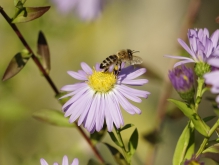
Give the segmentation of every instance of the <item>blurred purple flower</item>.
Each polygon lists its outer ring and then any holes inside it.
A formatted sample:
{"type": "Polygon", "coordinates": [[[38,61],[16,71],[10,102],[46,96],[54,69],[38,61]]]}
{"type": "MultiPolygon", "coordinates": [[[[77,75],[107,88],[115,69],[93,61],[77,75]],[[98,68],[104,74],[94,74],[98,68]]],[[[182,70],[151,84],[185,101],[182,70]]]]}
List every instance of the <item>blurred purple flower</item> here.
{"type": "Polygon", "coordinates": [[[192,63],[207,62],[207,58],[208,59],[212,57],[219,57],[219,48],[218,44],[219,34],[219,30],[216,30],[209,38],[209,33],[208,29],[204,28],[205,29],[189,29],[188,32],[188,38],[190,46],[190,48],[182,39],[178,39],[178,41],[183,48],[190,54],[192,58],[184,57],[180,56],[176,56],[164,55],[167,57],[178,59],[183,60],[178,62],[173,66],[176,67],[180,65],[188,63],[192,63]]]}
{"type": "Polygon", "coordinates": [[[83,81],[72,85],[66,85],[60,89],[64,91],[71,92],[60,98],[72,96],[62,107],[65,113],[65,117],[70,116],[69,121],[72,123],[78,119],[78,125],[83,124],[86,129],[90,132],[99,131],[102,129],[105,119],[108,130],[111,132],[113,128],[113,123],[118,128],[124,125],[123,117],[121,112],[120,105],[130,114],[140,114],[141,110],[130,103],[127,99],[129,99],[135,102],[141,102],[140,97],[147,98],[150,93],[146,91],[134,89],[125,85],[136,86],[141,86],[147,83],[149,81],[146,79],[134,79],[140,76],[146,72],[146,68],[136,69],[132,66],[127,67],[122,69],[120,73],[117,78],[112,72],[102,72],[98,63],[93,70],[85,63],[81,63],[82,70],[80,70],[77,72],[72,71],[68,71],[68,74],[74,78],[83,81]]]}
{"type": "MultiPolygon", "coordinates": [[[[62,165],[79,165],[79,162],[77,158],[75,158],[71,164],[69,164],[68,159],[68,157],[66,156],[64,156],[62,161],[62,165]]],[[[45,159],[41,158],[40,161],[41,165],[48,165],[48,164],[45,159]]],[[[60,165],[58,163],[54,163],[53,165],[60,165]]]]}
{"type": "Polygon", "coordinates": [[[73,11],[74,10],[79,17],[83,20],[86,21],[90,21],[95,19],[101,15],[102,10],[104,2],[104,0],[52,0],[52,1],[57,7],[60,12],[65,13],[69,13],[73,11]]]}
{"type": "Polygon", "coordinates": [[[194,85],[194,73],[192,69],[188,68],[183,65],[180,67],[175,68],[171,71],[169,71],[169,75],[168,75],[171,82],[176,91],[177,91],[182,99],[189,101],[193,100],[195,92],[194,85]]]}
{"type": "MultiPolygon", "coordinates": [[[[209,59],[208,63],[212,66],[215,67],[213,71],[210,72],[205,74],[204,76],[205,80],[205,83],[208,84],[212,85],[211,90],[211,92],[215,94],[219,94],[219,70],[218,71],[219,65],[219,59],[211,58],[213,59],[209,59]],[[216,68],[218,69],[215,69],[216,68]]],[[[219,95],[216,97],[216,101],[219,105],[219,95]]]]}

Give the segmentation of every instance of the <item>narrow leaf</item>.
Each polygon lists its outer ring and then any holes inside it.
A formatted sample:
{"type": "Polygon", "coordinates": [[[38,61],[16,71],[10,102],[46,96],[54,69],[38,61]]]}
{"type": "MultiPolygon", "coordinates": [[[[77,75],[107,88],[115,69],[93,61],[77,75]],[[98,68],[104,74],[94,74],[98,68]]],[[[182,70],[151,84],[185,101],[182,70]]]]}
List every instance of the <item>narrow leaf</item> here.
{"type": "Polygon", "coordinates": [[[101,131],[97,132],[96,130],[94,133],[90,134],[90,138],[93,144],[95,145],[102,140],[102,139],[107,131],[106,132],[107,128],[106,124],[104,124],[103,129],[102,127],[101,131]]]}
{"type": "Polygon", "coordinates": [[[202,121],[207,122],[215,118],[217,116],[209,116],[202,119],[204,120],[202,121]]]}
{"type": "Polygon", "coordinates": [[[188,157],[191,157],[190,154],[194,154],[194,129],[190,127],[190,126],[189,122],[186,127],[184,129],[177,143],[174,154],[173,159],[173,165],[180,165],[183,160],[188,157]]]}
{"type": "Polygon", "coordinates": [[[42,64],[44,68],[47,72],[48,74],[51,68],[50,63],[50,53],[48,45],[45,37],[42,31],[40,31],[38,37],[38,48],[37,52],[40,56],[42,63],[42,64]]]}
{"type": "Polygon", "coordinates": [[[76,124],[71,124],[69,123],[68,118],[65,118],[63,113],[57,110],[45,109],[41,109],[43,110],[36,111],[33,115],[34,118],[38,120],[52,125],[66,127],[74,127],[75,125],[76,124]]]}
{"type": "Polygon", "coordinates": [[[133,124],[127,124],[118,131],[123,132],[121,131],[125,130],[132,127],[133,126],[135,125],[133,124]]]}
{"type": "Polygon", "coordinates": [[[2,79],[4,81],[9,79],[14,76],[21,71],[31,56],[28,52],[27,50],[23,50],[23,51],[18,53],[13,57],[8,66],[6,70],[2,79]]]}
{"type": "Polygon", "coordinates": [[[206,149],[202,152],[203,154],[202,155],[207,158],[209,158],[217,162],[218,164],[219,162],[219,143],[215,144],[206,149]]]}
{"type": "Polygon", "coordinates": [[[210,129],[200,117],[200,116],[189,107],[183,102],[177,100],[171,99],[169,99],[167,100],[175,104],[184,114],[186,116],[190,119],[191,119],[194,125],[196,130],[201,134],[206,137],[208,137],[208,133],[210,129]]]}
{"type": "Polygon", "coordinates": [[[23,6],[26,1],[27,0],[14,0],[14,6],[18,8],[21,8],[21,5],[23,8],[23,6]]]}
{"type": "Polygon", "coordinates": [[[40,17],[41,16],[46,12],[49,10],[50,6],[47,6],[43,7],[23,7],[17,16],[13,19],[12,23],[21,23],[30,21],[40,17]]]}
{"type": "Polygon", "coordinates": [[[119,165],[129,165],[126,161],[124,157],[116,148],[112,146],[107,143],[104,143],[110,151],[113,156],[115,160],[118,164],[119,165]]]}
{"type": "Polygon", "coordinates": [[[131,155],[132,156],[135,152],[137,148],[138,144],[138,132],[137,127],[133,132],[130,138],[128,143],[129,155],[131,155]]]}
{"type": "Polygon", "coordinates": [[[111,139],[117,146],[122,147],[122,145],[118,140],[114,134],[113,132],[108,132],[111,138],[111,139]]]}

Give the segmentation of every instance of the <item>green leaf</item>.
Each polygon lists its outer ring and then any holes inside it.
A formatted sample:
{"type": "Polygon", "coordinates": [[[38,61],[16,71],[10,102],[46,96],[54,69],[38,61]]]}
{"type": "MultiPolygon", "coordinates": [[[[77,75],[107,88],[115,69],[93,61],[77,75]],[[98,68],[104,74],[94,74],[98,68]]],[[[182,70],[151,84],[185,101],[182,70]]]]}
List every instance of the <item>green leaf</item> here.
{"type": "Polygon", "coordinates": [[[210,129],[200,117],[195,111],[194,113],[194,110],[189,107],[183,102],[177,100],[171,99],[169,99],[167,100],[175,104],[184,114],[186,116],[190,119],[191,119],[194,125],[196,130],[201,134],[206,137],[208,137],[208,133],[210,129]]]}
{"type": "Polygon", "coordinates": [[[209,116],[202,119],[204,120],[202,121],[207,122],[215,118],[217,116],[209,116]]]}
{"type": "Polygon", "coordinates": [[[17,13],[14,19],[13,17],[12,23],[21,23],[30,21],[40,17],[41,16],[46,12],[49,10],[50,6],[46,6],[44,7],[24,7],[18,11],[18,15],[17,13]]]}
{"type": "Polygon", "coordinates": [[[121,132],[124,130],[125,130],[135,125],[133,124],[126,124],[125,126],[118,130],[121,132]]]}
{"type": "Polygon", "coordinates": [[[122,147],[122,145],[118,140],[114,134],[113,132],[108,132],[111,138],[111,139],[117,146],[122,147]]]}
{"type": "Polygon", "coordinates": [[[14,76],[21,71],[31,56],[28,52],[27,50],[23,50],[23,51],[18,53],[13,57],[8,66],[3,76],[2,80],[4,81],[9,79],[14,76]]]}
{"type": "Polygon", "coordinates": [[[138,144],[138,132],[137,127],[133,132],[130,138],[128,143],[129,155],[131,155],[132,156],[135,152],[137,148],[138,144]]]}
{"type": "Polygon", "coordinates": [[[92,159],[90,159],[87,165],[103,165],[101,164],[96,161],[92,159]]]}
{"type": "Polygon", "coordinates": [[[107,143],[104,143],[108,148],[113,156],[115,160],[118,164],[119,165],[129,165],[126,161],[124,157],[116,148],[112,146],[107,143]]]}
{"type": "Polygon", "coordinates": [[[105,123],[102,129],[103,130],[98,131],[100,132],[95,131],[94,133],[90,134],[90,138],[93,144],[95,145],[102,140],[102,139],[107,131],[106,132],[107,128],[106,124],[105,123]]]}
{"type": "Polygon", "coordinates": [[[50,53],[48,45],[45,37],[42,31],[40,31],[38,36],[38,40],[37,45],[38,43],[38,48],[37,52],[39,55],[42,62],[43,67],[47,72],[48,74],[51,68],[50,63],[50,53]]]}
{"type": "Polygon", "coordinates": [[[217,162],[218,164],[219,162],[219,143],[215,144],[209,147],[202,152],[203,154],[202,155],[207,158],[209,158],[217,162]]]}
{"type": "Polygon", "coordinates": [[[14,6],[18,8],[22,8],[24,4],[26,1],[27,0],[14,0],[14,6]]]}
{"type": "Polygon", "coordinates": [[[34,112],[33,117],[38,120],[52,125],[66,127],[73,127],[76,125],[74,124],[69,123],[68,118],[65,118],[63,113],[57,110],[45,109],[44,109],[34,112]]]}
{"type": "Polygon", "coordinates": [[[194,128],[192,128],[190,123],[188,123],[184,129],[177,143],[174,154],[173,159],[173,165],[180,165],[182,161],[186,158],[190,158],[193,153],[194,155],[194,146],[195,148],[194,141],[194,128]]]}

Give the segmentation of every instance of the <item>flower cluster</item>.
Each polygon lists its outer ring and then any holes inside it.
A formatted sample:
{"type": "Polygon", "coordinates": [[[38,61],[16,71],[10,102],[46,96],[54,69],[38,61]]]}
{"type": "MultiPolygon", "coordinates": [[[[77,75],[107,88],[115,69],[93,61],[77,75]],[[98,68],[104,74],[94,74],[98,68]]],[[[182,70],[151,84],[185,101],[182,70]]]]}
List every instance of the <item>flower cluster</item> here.
{"type": "Polygon", "coordinates": [[[169,57],[182,60],[178,62],[173,66],[176,67],[183,64],[190,63],[198,63],[202,62],[206,63],[209,58],[214,57],[219,57],[219,48],[218,44],[219,34],[219,30],[216,30],[210,37],[209,35],[209,31],[205,28],[203,29],[189,29],[188,32],[188,37],[190,48],[182,39],[178,39],[178,41],[183,48],[190,54],[192,58],[178,56],[174,56],[166,55],[166,57],[169,57]]]}
{"type": "Polygon", "coordinates": [[[141,86],[149,81],[146,79],[134,79],[146,72],[146,69],[142,68],[140,69],[136,69],[132,66],[127,67],[122,69],[119,75],[115,76],[112,72],[102,72],[98,63],[93,70],[85,63],[80,63],[83,70],[79,70],[78,72],[68,71],[68,74],[74,78],[81,81],[81,82],[71,85],[66,85],[60,89],[64,91],[71,92],[60,98],[72,96],[63,106],[63,110],[65,113],[65,117],[71,116],[69,120],[72,123],[78,119],[78,125],[82,124],[89,132],[100,131],[102,128],[105,120],[107,125],[108,131],[112,131],[114,123],[117,128],[119,128],[124,125],[123,117],[121,111],[120,106],[130,114],[140,114],[141,110],[135,106],[130,103],[127,99],[129,99],[135,102],[141,102],[140,97],[147,98],[150,93],[146,91],[134,89],[127,86],[127,85],[134,86],[141,86]]]}
{"type": "Polygon", "coordinates": [[[85,21],[89,21],[93,20],[98,17],[99,17],[102,11],[103,6],[104,4],[104,0],[88,0],[90,1],[84,0],[52,0],[52,1],[62,13],[69,13],[73,11],[71,10],[75,10],[75,11],[80,18],[85,21]]]}
{"type": "MultiPolygon", "coordinates": [[[[79,162],[77,158],[75,158],[71,164],[69,164],[68,157],[66,156],[64,156],[62,161],[62,165],[79,165],[79,162]]],[[[41,165],[48,165],[48,164],[45,159],[41,158],[40,161],[41,165]]],[[[54,163],[53,165],[60,165],[58,163],[54,163]]]]}

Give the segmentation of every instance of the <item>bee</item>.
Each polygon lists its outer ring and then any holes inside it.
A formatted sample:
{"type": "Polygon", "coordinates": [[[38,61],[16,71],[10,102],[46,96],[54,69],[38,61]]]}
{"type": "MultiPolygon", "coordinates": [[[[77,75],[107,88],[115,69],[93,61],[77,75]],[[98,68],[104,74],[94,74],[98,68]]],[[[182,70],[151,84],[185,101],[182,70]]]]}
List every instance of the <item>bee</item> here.
{"type": "Polygon", "coordinates": [[[134,56],[133,53],[136,53],[140,51],[136,51],[129,49],[124,49],[117,52],[118,53],[108,56],[105,60],[104,59],[100,65],[100,69],[103,69],[104,72],[108,71],[110,66],[115,65],[113,71],[116,76],[120,73],[121,69],[121,66],[122,62],[128,62],[131,64],[129,65],[141,64],[143,62],[142,58],[138,57],[139,56],[134,56]]]}

